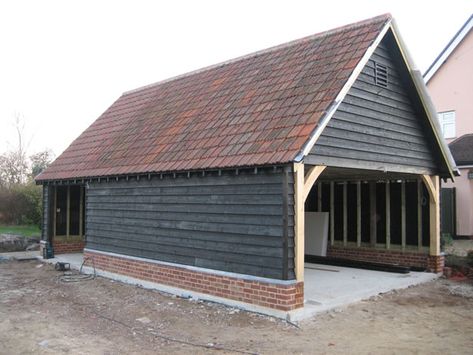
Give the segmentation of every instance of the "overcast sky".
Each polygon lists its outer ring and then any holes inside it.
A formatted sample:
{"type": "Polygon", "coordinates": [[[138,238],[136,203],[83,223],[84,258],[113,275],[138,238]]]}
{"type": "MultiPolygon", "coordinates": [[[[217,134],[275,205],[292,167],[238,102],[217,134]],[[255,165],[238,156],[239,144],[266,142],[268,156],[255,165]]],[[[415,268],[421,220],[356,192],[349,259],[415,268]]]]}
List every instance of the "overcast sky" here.
{"type": "Polygon", "coordinates": [[[26,136],[31,142],[29,148],[30,154],[50,147],[57,156],[125,91],[206,66],[305,36],[388,12],[392,13],[398,23],[402,35],[418,68],[424,71],[473,12],[473,0],[427,1],[338,0],[326,1],[222,1],[138,1],[11,1],[1,0],[0,8],[0,153],[16,142],[12,123],[16,113],[22,115],[26,123],[26,136]]]}

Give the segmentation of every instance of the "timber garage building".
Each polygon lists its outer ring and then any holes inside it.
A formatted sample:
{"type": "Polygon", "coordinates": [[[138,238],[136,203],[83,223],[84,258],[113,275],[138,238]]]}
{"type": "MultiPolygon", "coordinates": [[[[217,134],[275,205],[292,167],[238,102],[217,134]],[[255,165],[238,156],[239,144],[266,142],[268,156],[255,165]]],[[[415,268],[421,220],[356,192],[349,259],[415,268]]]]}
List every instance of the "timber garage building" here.
{"type": "Polygon", "coordinates": [[[54,248],[55,253],[82,252],[99,270],[153,282],[173,289],[209,295],[223,302],[237,302],[261,309],[291,311],[304,306],[304,259],[313,256],[395,264],[440,272],[444,265],[440,250],[439,213],[439,180],[453,178],[456,168],[437,126],[435,112],[419,72],[415,70],[391,17],[384,15],[258,52],[125,93],[87,129],[35,180],[44,186],[44,222],[42,239],[54,248]]]}

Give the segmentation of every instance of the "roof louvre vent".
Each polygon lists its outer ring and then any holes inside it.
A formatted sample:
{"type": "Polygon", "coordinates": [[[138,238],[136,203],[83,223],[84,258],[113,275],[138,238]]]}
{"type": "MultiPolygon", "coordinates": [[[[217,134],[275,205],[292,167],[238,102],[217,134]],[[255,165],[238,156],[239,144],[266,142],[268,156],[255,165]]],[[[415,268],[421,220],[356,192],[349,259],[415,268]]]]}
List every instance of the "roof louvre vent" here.
{"type": "Polygon", "coordinates": [[[380,64],[375,62],[375,84],[382,87],[387,87],[388,85],[388,71],[387,66],[383,65],[380,64]]]}

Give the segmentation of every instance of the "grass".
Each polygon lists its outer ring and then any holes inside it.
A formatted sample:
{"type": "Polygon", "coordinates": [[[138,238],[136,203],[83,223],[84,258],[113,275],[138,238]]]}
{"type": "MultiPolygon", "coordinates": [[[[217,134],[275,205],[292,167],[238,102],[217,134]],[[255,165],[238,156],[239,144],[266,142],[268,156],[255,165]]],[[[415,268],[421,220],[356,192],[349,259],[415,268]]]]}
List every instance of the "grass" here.
{"type": "Polygon", "coordinates": [[[0,225],[0,234],[8,234],[21,235],[27,237],[40,236],[41,232],[38,226],[34,225],[0,225]]]}

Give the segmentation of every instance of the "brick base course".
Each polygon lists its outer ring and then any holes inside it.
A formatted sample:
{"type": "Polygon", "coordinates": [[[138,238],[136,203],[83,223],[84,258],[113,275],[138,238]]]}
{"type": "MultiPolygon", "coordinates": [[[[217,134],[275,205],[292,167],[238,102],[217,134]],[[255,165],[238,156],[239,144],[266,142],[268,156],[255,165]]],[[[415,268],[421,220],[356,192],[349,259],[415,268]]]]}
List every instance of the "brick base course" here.
{"type": "Polygon", "coordinates": [[[381,263],[394,264],[404,266],[424,268],[432,272],[441,272],[444,264],[444,256],[430,256],[425,253],[407,251],[405,252],[399,251],[364,248],[358,248],[338,246],[328,246],[327,252],[327,256],[331,257],[354,260],[381,263]]]}
{"type": "Polygon", "coordinates": [[[55,256],[56,254],[77,253],[82,252],[85,246],[85,243],[86,242],[82,241],[53,240],[53,244],[52,242],[55,256]]]}
{"type": "Polygon", "coordinates": [[[288,284],[282,284],[250,280],[191,270],[184,268],[109,255],[86,250],[83,258],[88,258],[85,265],[92,266],[92,257],[96,268],[102,270],[132,277],[147,281],[153,282],[197,292],[279,310],[288,311],[303,307],[304,296],[303,289],[303,282],[288,284]]]}
{"type": "Polygon", "coordinates": [[[445,259],[444,255],[440,255],[438,256],[429,256],[427,269],[431,272],[440,273],[441,271],[442,273],[445,266],[445,259]]]}

